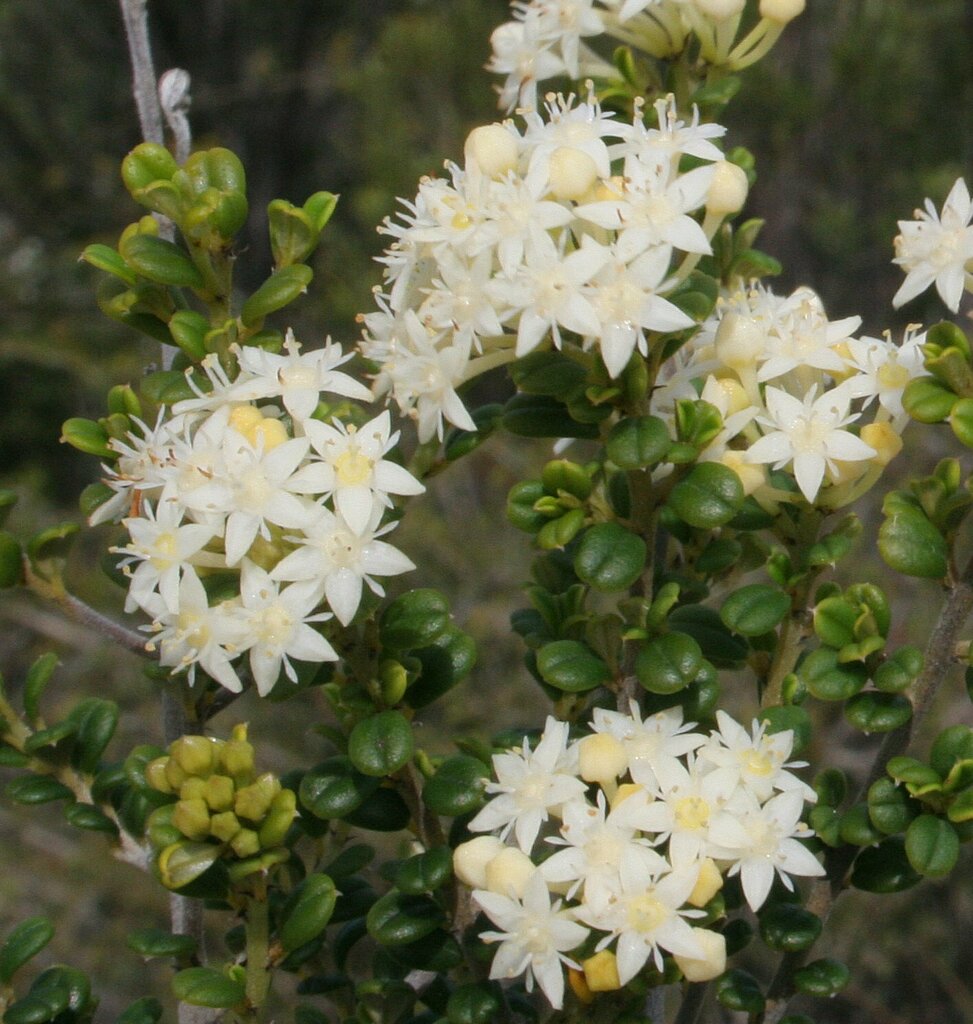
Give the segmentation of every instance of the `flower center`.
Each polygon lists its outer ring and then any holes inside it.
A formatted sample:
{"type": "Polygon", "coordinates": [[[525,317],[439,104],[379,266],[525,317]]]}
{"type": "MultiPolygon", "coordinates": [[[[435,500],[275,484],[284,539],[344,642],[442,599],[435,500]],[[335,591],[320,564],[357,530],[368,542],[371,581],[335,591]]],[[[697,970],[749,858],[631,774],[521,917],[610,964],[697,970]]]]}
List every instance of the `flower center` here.
{"type": "Polygon", "coordinates": [[[360,452],[357,447],[350,447],[335,460],[334,465],[338,483],[343,486],[353,486],[367,483],[371,476],[373,464],[371,459],[360,452]]]}
{"type": "Polygon", "coordinates": [[[633,930],[643,933],[650,933],[654,931],[664,923],[670,915],[670,910],[649,891],[634,898],[629,904],[627,910],[628,923],[633,930]]]}
{"type": "Polygon", "coordinates": [[[359,539],[349,531],[338,530],[334,532],[325,543],[324,549],[327,556],[337,568],[353,568],[359,560],[360,554],[360,548],[359,539]]]}
{"type": "Polygon", "coordinates": [[[878,382],[883,388],[893,390],[904,388],[909,383],[910,374],[907,368],[897,362],[889,361],[882,365],[878,371],[877,376],[878,382]]]}
{"type": "Polygon", "coordinates": [[[751,750],[746,752],[742,758],[742,766],[744,771],[751,775],[765,777],[773,773],[774,767],[770,757],[765,753],[755,750],[751,750]]]}
{"type": "Polygon", "coordinates": [[[279,604],[265,609],[261,617],[258,628],[259,636],[261,642],[273,647],[282,647],[290,636],[293,628],[293,619],[279,604]]]}
{"type": "Polygon", "coordinates": [[[318,376],[316,370],[309,366],[299,364],[294,366],[281,369],[278,375],[281,385],[289,389],[316,389],[318,382],[318,376]]]}
{"type": "Polygon", "coordinates": [[[708,823],[710,815],[710,806],[706,800],[698,796],[688,796],[677,801],[674,813],[676,825],[681,829],[694,831],[705,827],[708,823]]]}
{"type": "Polygon", "coordinates": [[[150,561],[153,568],[160,571],[170,567],[174,562],[178,561],[177,544],[175,533],[167,532],[158,536],[151,550],[150,561]]]}

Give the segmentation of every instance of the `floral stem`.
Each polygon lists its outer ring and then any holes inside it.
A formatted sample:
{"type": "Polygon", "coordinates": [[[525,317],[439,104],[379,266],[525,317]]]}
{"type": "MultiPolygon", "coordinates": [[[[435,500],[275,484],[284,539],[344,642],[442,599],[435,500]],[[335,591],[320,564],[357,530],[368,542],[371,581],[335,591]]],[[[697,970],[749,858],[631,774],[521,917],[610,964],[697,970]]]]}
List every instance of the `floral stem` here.
{"type": "Polygon", "coordinates": [[[265,894],[250,896],[247,903],[246,942],[246,970],[245,991],[248,1004],[255,1012],[263,1005],[269,992],[270,976],[267,968],[269,951],[269,909],[265,894]]]}

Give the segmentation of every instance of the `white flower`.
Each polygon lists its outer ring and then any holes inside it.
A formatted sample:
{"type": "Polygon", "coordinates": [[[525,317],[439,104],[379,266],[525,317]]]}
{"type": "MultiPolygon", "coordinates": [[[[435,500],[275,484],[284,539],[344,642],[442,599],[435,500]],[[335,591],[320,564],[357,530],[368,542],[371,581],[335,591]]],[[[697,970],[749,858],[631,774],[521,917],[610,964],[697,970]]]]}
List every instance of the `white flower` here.
{"type": "Polygon", "coordinates": [[[544,39],[538,12],[529,10],[523,20],[506,22],[498,27],[491,36],[493,54],[487,66],[488,71],[508,76],[499,91],[499,105],[502,109],[511,110],[518,105],[525,108],[536,108],[538,82],[564,73],[566,69],[563,60],[553,52],[553,40],[544,39]]]}
{"type": "Polygon", "coordinates": [[[398,442],[399,433],[391,434],[391,418],[387,409],[359,429],[336,420],[333,425],[310,419],[304,427],[314,450],[323,461],[309,464],[297,472],[290,482],[291,488],[300,492],[306,486],[305,492],[332,497],[335,509],[354,532],[361,535],[372,520],[376,506],[382,509],[392,507],[388,494],[413,495],[424,493],[425,487],[402,466],[383,458],[398,442]]]}
{"type": "Polygon", "coordinates": [[[745,897],[754,912],[762,906],[770,890],[776,873],[788,889],[794,889],[789,876],[820,876],[825,874],[824,868],[808,848],[798,841],[798,837],[808,837],[814,834],[800,821],[804,805],[804,794],[795,788],[776,795],[761,806],[751,794],[745,808],[734,807],[733,813],[716,814],[711,829],[712,841],[724,849],[716,855],[719,859],[733,862],[728,874],[740,874],[745,897]]]}
{"type": "Polygon", "coordinates": [[[906,277],[893,299],[893,306],[899,307],[934,284],[942,300],[952,312],[957,312],[968,273],[968,265],[973,258],[973,200],[963,179],[958,177],[945,201],[940,215],[927,197],[924,210],[915,210],[916,221],[899,221],[900,235],[895,238],[896,263],[906,271],[906,277]]]}
{"type": "Polygon", "coordinates": [[[520,849],[529,854],[542,824],[557,807],[581,796],[585,790],[585,783],[566,768],[568,725],[548,716],[542,736],[535,750],[531,751],[528,739],[524,737],[522,750],[493,755],[493,766],[497,781],[487,783],[486,792],[498,794],[483,807],[469,825],[471,831],[486,832],[502,829],[501,837],[505,839],[512,829],[520,849]]]}
{"type": "Polygon", "coordinates": [[[151,594],[158,592],[166,609],[172,613],[178,610],[179,583],[183,570],[193,562],[193,558],[214,536],[214,528],[203,524],[183,523],[183,511],[175,502],[164,501],[155,509],[147,502],[143,502],[141,515],[122,520],[132,540],[123,547],[110,550],[126,556],[119,565],[129,580],[129,589],[125,607],[127,613],[138,607],[145,607],[151,594]],[[133,572],[130,565],[135,562],[139,563],[133,572]]]}
{"type": "Polygon", "coordinates": [[[902,345],[897,347],[888,336],[882,339],[867,337],[848,340],[849,357],[848,365],[857,371],[845,384],[855,398],[864,398],[866,407],[876,396],[881,407],[889,412],[896,423],[903,426],[907,418],[902,402],[903,391],[910,380],[929,374],[925,369],[922,347],[926,339],[926,334],[910,327],[906,332],[902,345]]]}
{"type": "Polygon", "coordinates": [[[535,871],[528,882],[522,902],[494,892],[474,889],[473,898],[501,931],[487,931],[480,934],[482,941],[500,943],[492,962],[490,979],[510,979],[526,972],[526,988],[531,991],[535,980],[554,1009],[561,1009],[564,993],[564,979],[562,963],[577,968],[577,964],[564,954],[579,946],[588,935],[588,930],[560,909],[560,900],[551,905],[549,892],[540,871],[535,871]]]}
{"type": "Polygon", "coordinates": [[[289,679],[296,682],[297,676],[289,658],[312,662],[337,661],[338,656],[329,642],[307,623],[331,619],[330,613],[312,614],[320,599],[320,590],[315,582],[295,583],[281,589],[265,570],[244,558],[242,563],[240,583],[240,621],[245,625],[250,666],[259,694],[264,697],[275,684],[283,667],[289,679]]]}
{"type": "Polygon", "coordinates": [[[366,402],[371,400],[371,393],[365,386],[347,374],[335,368],[351,359],[352,354],[343,355],[341,346],[331,342],[329,338],[323,348],[302,353],[300,344],[295,340],[292,332],[288,330],[284,346],[286,354],[276,354],[250,346],[240,347],[237,354],[241,369],[254,376],[250,379],[245,378],[234,386],[233,392],[237,398],[247,400],[280,397],[285,407],[294,419],[302,422],[310,417],[316,409],[322,391],[366,402]]]}
{"type": "Polygon", "coordinates": [[[696,883],[699,869],[697,865],[682,867],[663,874],[652,870],[639,859],[625,861],[620,867],[620,883],[613,900],[597,907],[582,906],[577,912],[579,919],[594,928],[611,934],[599,944],[599,949],[606,947],[617,936],[616,958],[620,984],[625,985],[637,974],[651,956],[658,970],[663,970],[662,950],[692,958],[703,958],[705,953],[686,918],[702,916],[702,912],[683,908],[696,883]]]}
{"type": "Polygon", "coordinates": [[[384,590],[373,577],[397,575],[415,569],[414,563],[393,546],[378,539],[393,528],[394,524],[378,529],[377,524],[381,509],[364,531],[358,532],[351,529],[342,517],[323,507],[317,507],[317,517],[305,527],[302,534],[285,538],[299,546],[276,565],[270,573],[272,580],[289,581],[313,581],[342,625],[349,625],[358,608],[364,583],[378,596],[384,596],[384,590]]]}
{"type": "Polygon", "coordinates": [[[846,389],[834,388],[817,398],[813,387],[802,400],[769,385],[764,393],[768,416],[758,416],[758,422],[769,431],[751,446],[745,454],[745,461],[755,463],[774,463],[779,470],[792,461],[794,476],[802,493],[808,502],[813,503],[822,484],[826,469],[834,469],[835,460],[854,462],[868,460],[875,456],[875,450],[844,428],[858,416],[849,412],[850,395],[846,389]]]}

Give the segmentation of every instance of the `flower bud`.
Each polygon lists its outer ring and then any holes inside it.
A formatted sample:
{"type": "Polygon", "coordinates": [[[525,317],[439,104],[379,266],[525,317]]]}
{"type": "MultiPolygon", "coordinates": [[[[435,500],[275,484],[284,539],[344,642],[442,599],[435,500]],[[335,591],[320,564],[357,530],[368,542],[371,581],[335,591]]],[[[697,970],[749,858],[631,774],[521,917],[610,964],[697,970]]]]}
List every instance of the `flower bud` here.
{"type": "Polygon", "coordinates": [[[610,801],[610,805],[613,809],[619,805],[627,798],[639,792],[646,792],[645,788],[639,784],[635,783],[624,783],[618,787],[617,791],[614,796],[610,801]]]}
{"type": "Polygon", "coordinates": [[[179,765],[187,775],[208,776],[213,769],[214,761],[215,745],[212,740],[204,736],[196,735],[188,735],[175,740],[170,746],[170,755],[179,765]]]}
{"type": "Polygon", "coordinates": [[[482,835],[457,846],[453,854],[453,865],[454,873],[458,879],[471,888],[478,889],[488,889],[486,871],[488,863],[504,849],[504,843],[493,835],[482,835]]]}
{"type": "Polygon", "coordinates": [[[707,401],[719,408],[725,418],[746,408],[751,404],[750,398],[745,389],[737,380],[731,377],[719,378],[710,376],[707,380],[700,398],[707,401]]]}
{"type": "Polygon", "coordinates": [[[798,16],[805,10],[806,0],[760,0],[759,12],[762,17],[782,25],[786,24],[798,16]]]}
{"type": "Polygon", "coordinates": [[[628,769],[628,760],[624,747],[618,739],[609,733],[599,733],[582,738],[579,745],[579,766],[581,778],[588,782],[608,783],[613,782],[628,769]]]}
{"type": "Polygon", "coordinates": [[[692,928],[693,935],[705,954],[702,958],[691,958],[675,954],[674,959],[687,981],[694,982],[708,981],[722,974],[726,968],[726,944],[723,935],[703,928],[692,928]]]}
{"type": "Polygon", "coordinates": [[[405,667],[399,661],[392,659],[386,659],[379,665],[379,674],[382,697],[385,703],[390,707],[398,703],[403,697],[408,686],[408,673],[405,667]]]}
{"type": "Polygon", "coordinates": [[[707,193],[706,208],[709,213],[720,215],[727,215],[739,212],[745,203],[749,189],[749,182],[745,171],[736,164],[722,159],[714,165],[714,173],[707,193]]]}
{"type": "Polygon", "coordinates": [[[260,851],[260,844],[258,835],[255,831],[245,828],[241,828],[239,832],[230,841],[230,846],[236,856],[242,859],[254,856],[260,851]]]}
{"type": "Polygon", "coordinates": [[[205,794],[206,780],[196,776],[191,776],[184,782],[179,791],[179,797],[182,800],[199,799],[205,799],[205,794]]]}
{"type": "Polygon", "coordinates": [[[548,173],[551,191],[556,198],[563,200],[578,200],[590,190],[598,178],[596,162],[586,153],[570,147],[560,147],[551,154],[548,173]]]}
{"type": "Polygon", "coordinates": [[[223,775],[213,775],[203,783],[203,788],[200,794],[212,811],[223,812],[231,809],[234,802],[235,789],[232,779],[223,775]]]}
{"type": "Polygon", "coordinates": [[[281,789],[272,800],[270,807],[258,833],[261,848],[268,849],[282,845],[296,814],[296,794],[290,789],[281,789]]]}
{"type": "Polygon", "coordinates": [[[234,812],[240,817],[245,818],[255,823],[261,822],[267,813],[274,798],[282,790],[279,780],[270,773],[264,773],[257,778],[254,783],[237,791],[234,801],[234,812]]]}
{"type": "Polygon", "coordinates": [[[719,459],[722,464],[736,473],[742,483],[745,495],[749,496],[766,483],[767,479],[766,467],[764,465],[745,462],[744,453],[734,450],[726,450],[719,459]]]}
{"type": "Polygon", "coordinates": [[[265,454],[289,439],[286,428],[280,421],[272,417],[265,417],[255,406],[241,405],[234,408],[229,419],[229,426],[245,437],[255,447],[261,445],[265,454]]]}
{"type": "Polygon", "coordinates": [[[700,869],[696,884],[687,900],[692,906],[699,908],[705,906],[723,886],[724,879],[712,858],[705,858],[700,863],[700,869]]]}
{"type": "Polygon", "coordinates": [[[246,739],[245,734],[238,738],[234,729],[234,737],[225,743],[220,753],[220,761],[225,773],[233,777],[238,784],[248,782],[252,775],[255,763],[253,746],[246,739]]]}
{"type": "Polygon", "coordinates": [[[169,761],[168,755],[153,760],[146,767],[144,771],[145,778],[150,787],[163,793],[169,794],[174,792],[166,774],[166,768],[169,761]]]}
{"type": "Polygon", "coordinates": [[[196,841],[200,841],[208,837],[210,833],[210,813],[204,800],[199,798],[178,801],[175,805],[172,816],[172,823],[186,838],[196,841]]]}
{"type": "Polygon", "coordinates": [[[716,332],[715,345],[717,357],[728,366],[737,370],[752,368],[765,349],[766,339],[765,331],[759,322],[752,318],[733,312],[727,312],[722,318],[716,332]]]}
{"type": "Polygon", "coordinates": [[[602,950],[582,962],[585,980],[589,989],[593,992],[618,990],[621,986],[617,966],[617,961],[615,953],[609,950],[602,950]]]}
{"type": "Polygon", "coordinates": [[[494,124],[479,126],[471,131],[464,144],[464,155],[467,172],[474,163],[487,178],[499,177],[509,171],[516,169],[519,155],[519,147],[516,135],[501,124],[494,124]]]}
{"type": "Polygon", "coordinates": [[[516,847],[506,846],[486,865],[486,888],[491,891],[511,898],[522,899],[528,882],[536,868],[529,856],[516,847]]]}
{"type": "Polygon", "coordinates": [[[871,461],[875,464],[881,466],[887,466],[901,451],[904,445],[901,438],[889,422],[868,424],[862,427],[860,435],[862,441],[875,449],[876,454],[871,461]]]}
{"type": "Polygon", "coordinates": [[[745,6],[745,0],[694,0],[695,6],[704,14],[718,21],[722,21],[741,14],[745,6]]]}
{"type": "Polygon", "coordinates": [[[210,834],[223,842],[230,842],[242,828],[238,818],[229,810],[212,816],[210,823],[210,834]]]}
{"type": "Polygon", "coordinates": [[[168,784],[170,792],[179,792],[187,778],[187,774],[173,757],[165,757],[164,775],[165,779],[168,784]]]}

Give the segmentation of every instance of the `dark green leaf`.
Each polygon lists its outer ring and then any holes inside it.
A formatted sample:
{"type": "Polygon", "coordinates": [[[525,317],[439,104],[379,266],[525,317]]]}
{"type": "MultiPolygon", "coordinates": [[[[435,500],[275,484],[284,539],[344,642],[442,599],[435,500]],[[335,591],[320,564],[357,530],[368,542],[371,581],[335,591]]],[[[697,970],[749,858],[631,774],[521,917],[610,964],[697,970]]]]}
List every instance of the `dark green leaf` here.
{"type": "Polygon", "coordinates": [[[402,945],[414,942],[436,930],[443,922],[443,913],[437,904],[428,897],[408,895],[392,890],[376,902],[369,911],[366,921],[369,934],[382,945],[402,945]]]}
{"type": "Polygon", "coordinates": [[[730,469],[715,461],[696,464],[686,478],[676,484],[669,496],[669,506],[684,522],[696,528],[711,529],[728,523],[743,506],[745,495],[739,477],[730,469]]]}
{"type": "Polygon", "coordinates": [[[615,592],[625,590],[637,580],[645,568],[646,556],[646,545],[642,538],[614,522],[596,524],[584,533],[574,559],[574,567],[579,579],[601,592],[615,592]]]}
{"type": "Polygon", "coordinates": [[[159,957],[186,958],[195,954],[197,947],[196,939],[190,935],[176,934],[156,928],[146,928],[131,932],[126,942],[130,948],[140,955],[147,958],[159,957]]]}
{"type": "Polygon", "coordinates": [[[725,601],[720,612],[722,620],[728,628],[743,636],[757,636],[770,632],[786,617],[791,607],[791,600],[788,595],[775,587],[763,584],[752,584],[735,590],[725,601]]]}
{"type": "Polygon", "coordinates": [[[430,779],[425,784],[423,791],[423,800],[426,806],[435,813],[451,817],[469,813],[479,808],[483,801],[485,783],[489,776],[489,769],[480,759],[466,755],[456,755],[445,760],[430,779]]]}
{"type": "Polygon", "coordinates": [[[10,932],[0,947],[0,983],[8,985],[16,971],[30,960],[48,944],[54,935],[54,928],[50,920],[42,916],[35,916],[20,923],[10,932]]]}
{"type": "Polygon", "coordinates": [[[636,674],[642,686],[652,694],[672,694],[684,689],[695,679],[703,667],[704,661],[700,647],[693,638],[686,634],[673,632],[650,640],[638,653],[635,668],[636,674]]]}
{"type": "Polygon", "coordinates": [[[931,814],[922,814],[913,820],[907,828],[905,838],[905,850],[910,864],[914,870],[925,876],[935,878],[943,877],[950,872],[955,865],[959,854],[959,838],[954,827],[949,821],[931,814]]]}
{"type": "Polygon", "coordinates": [[[290,952],[312,941],[325,929],[334,911],[337,895],[334,883],[329,876],[319,873],[312,873],[305,878],[289,896],[281,911],[282,921],[279,928],[279,938],[284,951],[290,952]]]}
{"type": "Polygon", "coordinates": [[[173,992],[180,1001],[193,1005],[213,1008],[228,1009],[244,1002],[245,996],[244,986],[242,982],[215,969],[203,967],[193,967],[178,972],[172,979],[173,992]]]}
{"type": "Polygon", "coordinates": [[[584,644],[574,640],[560,640],[545,645],[537,653],[537,668],[545,682],[559,690],[572,693],[585,692],[608,682],[611,678],[611,673],[607,665],[584,644]]]}
{"type": "Polygon", "coordinates": [[[387,710],[374,715],[357,723],[349,736],[348,753],[354,767],[366,775],[374,777],[389,776],[405,766],[412,758],[414,751],[414,739],[411,725],[404,715],[394,710],[387,710]]]}

